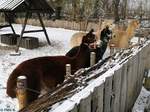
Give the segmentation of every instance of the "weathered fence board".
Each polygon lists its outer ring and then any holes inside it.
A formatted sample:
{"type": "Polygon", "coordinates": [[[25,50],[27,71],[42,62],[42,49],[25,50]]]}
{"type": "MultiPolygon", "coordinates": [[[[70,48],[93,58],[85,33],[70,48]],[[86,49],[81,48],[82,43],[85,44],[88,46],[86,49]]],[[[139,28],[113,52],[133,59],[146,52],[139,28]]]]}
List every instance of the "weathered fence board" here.
{"type": "Polygon", "coordinates": [[[70,111],[68,112],[78,112],[78,108],[76,104],[73,109],[70,111]]]}
{"type": "Polygon", "coordinates": [[[81,100],[79,105],[78,108],[78,112],[91,112],[91,95],[89,95],[89,96],[81,100]]]}
{"type": "Polygon", "coordinates": [[[138,86],[142,87],[142,85],[143,81],[142,81],[144,77],[145,64],[146,62],[144,55],[145,55],[145,46],[140,52],[140,69],[139,67],[140,71],[140,79],[139,77],[140,85],[138,86]]]}
{"type": "Polygon", "coordinates": [[[112,100],[112,112],[120,112],[120,100],[121,102],[120,98],[121,98],[120,94],[121,90],[120,92],[121,88],[121,78],[122,68],[120,68],[116,71],[115,72],[113,78],[113,90],[114,98],[112,100]]]}
{"type": "Polygon", "coordinates": [[[80,110],[77,112],[91,112],[91,95],[89,95],[89,96],[81,100],[79,106],[78,110],[80,110]]]}
{"type": "Polygon", "coordinates": [[[126,105],[127,103],[126,108],[129,109],[133,106],[133,101],[135,101],[135,99],[136,93],[134,92],[136,92],[134,88],[135,88],[136,78],[137,77],[135,73],[136,73],[137,69],[134,68],[137,66],[134,66],[138,64],[135,60],[134,62],[135,58],[134,56],[128,60],[127,65],[127,75],[128,73],[127,85],[128,87],[127,88],[127,92],[126,105]]]}
{"type": "Polygon", "coordinates": [[[103,101],[104,87],[104,82],[103,84],[95,88],[93,93],[92,96],[92,108],[91,112],[103,112],[103,101]]]}
{"type": "Polygon", "coordinates": [[[120,112],[125,112],[126,106],[126,101],[127,95],[126,97],[127,93],[126,94],[127,90],[127,63],[125,63],[122,68],[121,79],[122,83],[121,81],[121,96],[120,94],[121,98],[120,107],[120,112]]]}
{"type": "Polygon", "coordinates": [[[137,71],[137,80],[138,78],[137,85],[137,89],[138,93],[136,94],[139,94],[143,85],[143,76],[144,72],[142,75],[141,70],[142,62],[141,57],[141,53],[139,51],[137,55],[138,59],[138,63],[139,62],[137,66],[138,66],[137,71]]]}
{"type": "MultiPolygon", "coordinates": [[[[132,105],[130,106],[133,106],[134,102],[137,98],[140,92],[140,90],[138,86],[139,79],[138,76],[138,63],[139,65],[138,55],[135,55],[133,58],[133,73],[134,75],[133,80],[134,78],[133,83],[134,83],[133,86],[133,91],[132,95],[134,99],[133,100],[132,102],[131,100],[132,104],[131,102],[132,105]]],[[[141,86],[140,85],[140,87],[141,87],[141,86]]]]}
{"type": "Polygon", "coordinates": [[[146,65],[146,69],[150,69],[150,57],[149,59],[150,55],[150,45],[149,43],[147,50],[147,58],[146,65]]]}
{"type": "Polygon", "coordinates": [[[111,77],[106,77],[105,83],[104,86],[104,112],[110,112],[111,110],[111,106],[112,92],[112,82],[113,76],[109,76],[111,77]]]}
{"type": "Polygon", "coordinates": [[[126,98],[125,105],[126,103],[125,108],[125,112],[127,112],[127,109],[129,104],[127,103],[131,100],[129,98],[132,94],[132,89],[130,88],[133,88],[133,83],[132,85],[133,77],[132,79],[133,73],[132,69],[133,71],[133,62],[131,57],[127,62],[126,64],[127,66],[127,70],[126,75],[127,73],[126,82],[126,87],[127,85],[126,90],[126,98]]]}
{"type": "Polygon", "coordinates": [[[139,52],[136,54],[138,63],[136,66],[137,66],[137,77],[138,81],[136,83],[137,87],[137,91],[138,93],[136,94],[139,94],[140,89],[141,91],[141,85],[140,87],[141,83],[140,80],[141,82],[140,77],[141,77],[140,74],[140,65],[141,67],[140,62],[141,64],[140,56],[140,52],[139,52]]]}

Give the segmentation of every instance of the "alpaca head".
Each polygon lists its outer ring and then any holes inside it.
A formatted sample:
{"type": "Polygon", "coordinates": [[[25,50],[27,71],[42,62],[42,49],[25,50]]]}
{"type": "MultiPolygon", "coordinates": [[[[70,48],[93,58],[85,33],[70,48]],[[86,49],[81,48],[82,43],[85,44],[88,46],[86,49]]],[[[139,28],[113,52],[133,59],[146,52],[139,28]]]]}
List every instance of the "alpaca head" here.
{"type": "Polygon", "coordinates": [[[106,20],[108,19],[104,20],[104,22],[102,22],[101,30],[104,30],[102,29],[106,28],[107,25],[110,29],[114,27],[114,21],[112,20],[106,20]]]}
{"type": "Polygon", "coordinates": [[[109,26],[109,29],[112,30],[113,30],[115,26],[114,21],[115,20],[104,19],[106,20],[103,20],[100,26],[99,25],[99,29],[98,27],[97,30],[95,34],[96,35],[96,39],[97,41],[101,39],[100,38],[101,31],[105,28],[107,27],[105,26],[109,26]]]}
{"type": "Polygon", "coordinates": [[[139,27],[139,21],[137,20],[131,20],[128,25],[128,28],[126,30],[118,29],[119,28],[114,29],[112,35],[112,39],[115,39],[117,37],[118,38],[120,34],[120,33],[125,32],[126,32],[127,36],[126,34],[126,38],[132,39],[131,38],[133,37],[135,29],[139,27]],[[118,35],[118,33],[119,33],[119,34],[118,35]]]}
{"type": "Polygon", "coordinates": [[[128,36],[126,37],[130,39],[134,36],[134,33],[135,29],[139,28],[139,24],[140,25],[138,20],[131,20],[131,22],[130,22],[126,31],[128,36]]]}
{"type": "Polygon", "coordinates": [[[138,28],[139,28],[140,24],[139,20],[133,20],[132,19],[131,24],[135,29],[138,28]]]}
{"type": "Polygon", "coordinates": [[[89,45],[91,43],[92,43],[96,41],[95,36],[93,33],[95,31],[92,29],[88,32],[90,33],[87,33],[84,37],[83,35],[82,42],[83,43],[85,43],[89,45]]]}

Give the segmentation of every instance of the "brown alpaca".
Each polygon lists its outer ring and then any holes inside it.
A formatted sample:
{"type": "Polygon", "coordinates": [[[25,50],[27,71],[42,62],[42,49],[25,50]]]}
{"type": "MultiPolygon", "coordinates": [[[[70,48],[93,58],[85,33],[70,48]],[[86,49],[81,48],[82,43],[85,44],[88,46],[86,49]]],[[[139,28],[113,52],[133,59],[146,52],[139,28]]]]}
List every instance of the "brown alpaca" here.
{"type": "MultiPolygon", "coordinates": [[[[16,96],[16,85],[17,77],[22,75],[27,77],[27,87],[33,90],[38,91],[40,92],[42,89],[46,87],[46,88],[51,89],[55,87],[59,84],[61,84],[64,80],[66,70],[65,69],[65,65],[67,64],[71,64],[71,69],[72,67],[71,73],[73,74],[77,69],[88,67],[89,65],[90,60],[88,58],[87,60],[87,55],[91,54],[90,53],[89,47],[84,43],[87,43],[86,36],[84,36],[81,43],[80,48],[76,56],[72,57],[62,56],[51,56],[34,58],[23,62],[16,67],[10,75],[7,82],[7,93],[10,97],[15,98],[16,96]],[[88,64],[87,62],[88,60],[88,64]]],[[[28,103],[30,103],[38,98],[39,94],[39,93],[34,92],[27,89],[28,103]]],[[[90,42],[92,42],[95,40],[93,39],[94,40],[90,42]]]]}
{"type": "Polygon", "coordinates": [[[120,30],[117,28],[113,30],[113,37],[110,41],[109,45],[111,46],[109,47],[123,48],[127,48],[129,45],[129,41],[134,35],[134,33],[135,29],[139,27],[139,21],[137,20],[132,20],[129,24],[126,30],[124,31],[125,30],[120,30]]]}
{"type": "MultiPolygon", "coordinates": [[[[76,46],[79,46],[81,43],[83,35],[84,36],[88,33],[84,32],[78,32],[76,33],[72,36],[72,37],[70,41],[70,47],[72,48],[76,46]]],[[[110,28],[113,24],[113,20],[105,20],[101,23],[103,24],[98,28],[97,27],[97,31],[95,33],[96,41],[100,40],[100,34],[103,29],[108,25],[110,28]]]]}

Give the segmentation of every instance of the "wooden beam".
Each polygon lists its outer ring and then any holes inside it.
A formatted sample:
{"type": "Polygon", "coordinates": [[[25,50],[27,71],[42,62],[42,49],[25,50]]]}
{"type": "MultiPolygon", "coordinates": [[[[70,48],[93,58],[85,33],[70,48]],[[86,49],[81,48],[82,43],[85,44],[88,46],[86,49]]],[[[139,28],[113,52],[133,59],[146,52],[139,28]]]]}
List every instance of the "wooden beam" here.
{"type": "Polygon", "coordinates": [[[45,30],[31,30],[29,31],[24,31],[24,33],[28,33],[39,32],[43,32],[45,30]]]}
{"type": "MultiPolygon", "coordinates": [[[[9,26],[11,27],[12,31],[14,34],[15,36],[16,34],[14,28],[13,28],[11,20],[8,14],[6,13],[4,13],[6,18],[8,19],[9,26]]],[[[4,26],[7,27],[7,26],[8,25],[4,26]]]]}
{"type": "Polygon", "coordinates": [[[42,27],[47,40],[48,44],[51,45],[50,41],[48,37],[48,35],[45,28],[44,24],[40,15],[41,14],[37,12],[38,17],[41,25],[42,27]]]}
{"type": "Polygon", "coordinates": [[[20,37],[18,42],[17,43],[16,50],[14,51],[18,52],[19,48],[23,35],[24,32],[26,27],[27,21],[29,17],[29,12],[27,10],[26,14],[23,26],[23,29],[22,29],[20,37]]]}

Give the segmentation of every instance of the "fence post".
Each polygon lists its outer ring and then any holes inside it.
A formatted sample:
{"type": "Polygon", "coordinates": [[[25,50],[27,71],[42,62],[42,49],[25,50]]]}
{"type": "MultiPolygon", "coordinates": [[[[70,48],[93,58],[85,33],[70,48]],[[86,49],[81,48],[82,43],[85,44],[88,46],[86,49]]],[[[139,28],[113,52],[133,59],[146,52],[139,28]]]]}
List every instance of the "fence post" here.
{"type": "Polygon", "coordinates": [[[138,40],[138,44],[141,44],[141,37],[139,35],[138,40]]]}
{"type": "Polygon", "coordinates": [[[19,76],[17,79],[17,96],[19,104],[19,109],[21,109],[27,106],[27,94],[26,90],[27,84],[27,78],[24,76],[19,76]]]}
{"type": "Polygon", "coordinates": [[[112,55],[116,52],[115,45],[114,44],[110,44],[110,55],[112,55]]]}
{"type": "Polygon", "coordinates": [[[90,66],[93,66],[96,62],[96,53],[95,52],[91,52],[90,55],[90,66]]]}
{"type": "Polygon", "coordinates": [[[66,64],[66,74],[65,78],[68,79],[71,75],[71,65],[70,64],[66,64]]]}

